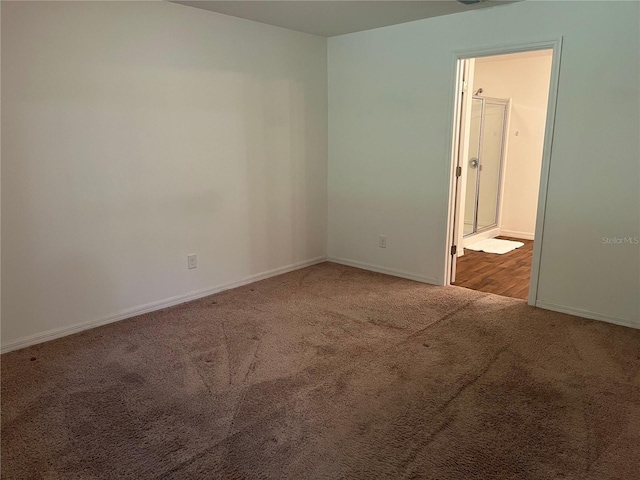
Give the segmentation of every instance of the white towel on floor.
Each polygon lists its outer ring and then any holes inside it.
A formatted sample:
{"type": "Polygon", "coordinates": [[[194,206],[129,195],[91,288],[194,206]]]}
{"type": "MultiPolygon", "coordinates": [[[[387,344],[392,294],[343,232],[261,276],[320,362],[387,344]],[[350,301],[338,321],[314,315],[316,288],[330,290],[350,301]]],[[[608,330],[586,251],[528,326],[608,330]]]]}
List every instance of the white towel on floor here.
{"type": "Polygon", "coordinates": [[[514,241],[493,238],[487,239],[476,242],[464,248],[475,251],[483,251],[487,253],[504,254],[521,247],[525,243],[514,241]]]}

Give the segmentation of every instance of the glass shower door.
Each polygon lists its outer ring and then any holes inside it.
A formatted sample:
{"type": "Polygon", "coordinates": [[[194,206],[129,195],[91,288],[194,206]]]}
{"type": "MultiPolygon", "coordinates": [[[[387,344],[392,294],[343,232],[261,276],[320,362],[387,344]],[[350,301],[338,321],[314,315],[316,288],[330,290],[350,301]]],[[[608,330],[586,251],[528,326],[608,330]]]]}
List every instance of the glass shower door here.
{"type": "Polygon", "coordinates": [[[483,133],[481,143],[481,154],[479,178],[477,212],[477,226],[476,231],[480,231],[498,224],[498,209],[499,203],[503,137],[506,105],[485,101],[484,113],[482,121],[483,125],[483,133]]]}
{"type": "Polygon", "coordinates": [[[476,194],[478,182],[478,171],[481,141],[482,116],[484,103],[482,99],[478,98],[472,98],[471,121],[469,139],[469,158],[467,166],[466,191],[465,200],[463,235],[468,235],[474,233],[476,229],[476,194]]]}
{"type": "Polygon", "coordinates": [[[472,103],[469,156],[467,171],[464,224],[464,235],[470,235],[497,226],[498,220],[504,137],[507,102],[502,100],[496,100],[474,97],[472,103]]]}

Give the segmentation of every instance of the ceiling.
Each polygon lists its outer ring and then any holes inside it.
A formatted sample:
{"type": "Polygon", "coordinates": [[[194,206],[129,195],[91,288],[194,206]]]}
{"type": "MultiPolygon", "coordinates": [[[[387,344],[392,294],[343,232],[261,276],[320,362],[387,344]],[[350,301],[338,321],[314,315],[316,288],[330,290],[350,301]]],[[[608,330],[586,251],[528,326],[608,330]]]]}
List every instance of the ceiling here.
{"type": "Polygon", "coordinates": [[[220,1],[193,0],[181,1],[172,2],[272,25],[325,37],[329,37],[454,13],[512,3],[515,0],[489,0],[468,6],[459,3],[455,0],[429,0],[425,1],[415,0],[410,1],[400,0],[361,0],[353,1],[345,0],[321,1],[307,0],[287,1],[273,0],[251,1],[242,0],[220,1]]]}

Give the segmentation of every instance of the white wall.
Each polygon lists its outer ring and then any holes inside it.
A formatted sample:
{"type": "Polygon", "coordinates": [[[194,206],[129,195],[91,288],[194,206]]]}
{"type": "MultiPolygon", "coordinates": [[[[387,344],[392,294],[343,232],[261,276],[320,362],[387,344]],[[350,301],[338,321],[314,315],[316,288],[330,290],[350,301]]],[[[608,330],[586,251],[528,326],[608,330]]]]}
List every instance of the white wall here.
{"type": "Polygon", "coordinates": [[[238,281],[253,275],[326,256],[327,100],[326,39],[165,2],[2,2],[2,343],[4,347],[90,322],[112,319],[193,293],[238,281]],[[186,255],[198,254],[198,269],[188,271],[186,255]]]}
{"type": "Polygon", "coordinates": [[[531,239],[534,237],[547,108],[552,56],[551,50],[482,58],[475,61],[475,76],[472,91],[483,88],[482,96],[489,97],[511,99],[510,124],[502,196],[500,229],[501,234],[531,239]]]}
{"type": "Polygon", "coordinates": [[[638,244],[603,244],[603,237],[640,236],[639,184],[640,76],[639,2],[541,2],[527,1],[332,38],[329,42],[329,257],[388,271],[397,271],[435,283],[443,283],[450,162],[447,152],[450,145],[455,51],[564,37],[560,78],[537,301],[539,305],[640,327],[640,256],[638,244]],[[379,234],[387,235],[387,249],[378,248],[379,234]]]}

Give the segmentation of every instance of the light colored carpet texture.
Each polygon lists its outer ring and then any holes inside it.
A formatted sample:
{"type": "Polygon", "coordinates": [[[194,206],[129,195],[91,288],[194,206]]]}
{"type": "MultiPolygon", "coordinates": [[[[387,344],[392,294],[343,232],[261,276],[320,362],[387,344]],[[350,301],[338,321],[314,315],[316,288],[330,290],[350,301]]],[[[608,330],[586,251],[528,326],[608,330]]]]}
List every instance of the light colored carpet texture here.
{"type": "Polygon", "coordinates": [[[427,479],[442,480],[640,479],[640,331],[533,308],[521,301],[456,287],[436,287],[329,263],[324,263],[212,296],[3,355],[2,360],[2,479],[86,479],[427,479]]]}

